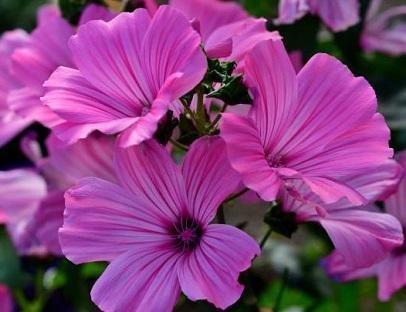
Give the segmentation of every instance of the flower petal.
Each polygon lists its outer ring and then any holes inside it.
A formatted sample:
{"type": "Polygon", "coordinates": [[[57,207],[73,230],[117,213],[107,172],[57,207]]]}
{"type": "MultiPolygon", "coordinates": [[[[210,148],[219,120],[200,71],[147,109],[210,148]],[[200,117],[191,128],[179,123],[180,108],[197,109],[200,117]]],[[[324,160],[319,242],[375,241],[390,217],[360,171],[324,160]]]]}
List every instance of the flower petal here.
{"type": "Polygon", "coordinates": [[[403,244],[403,237],[402,228],[398,220],[389,214],[378,213],[360,210],[351,209],[351,210],[346,209],[344,210],[331,212],[324,218],[318,218],[318,222],[325,228],[335,246],[338,253],[342,255],[346,264],[350,267],[356,268],[369,266],[385,258],[392,249],[403,244]]]}
{"type": "Polygon", "coordinates": [[[231,165],[240,174],[244,184],[249,188],[257,192],[262,199],[266,201],[270,201],[275,200],[282,182],[277,172],[270,167],[265,158],[265,152],[263,147],[257,130],[250,119],[230,113],[223,113],[222,120],[220,126],[221,131],[220,134],[226,143],[228,157],[231,165]]]}
{"type": "Polygon", "coordinates": [[[92,299],[98,306],[102,310],[107,312],[114,311],[127,311],[130,306],[131,311],[137,312],[148,311],[157,311],[168,312],[172,311],[180,293],[179,283],[177,276],[177,268],[178,256],[168,249],[146,248],[135,248],[115,259],[97,281],[91,292],[92,299]]]}
{"type": "Polygon", "coordinates": [[[378,298],[382,301],[388,301],[394,293],[402,288],[406,285],[406,255],[402,254],[400,255],[388,257],[385,262],[380,265],[378,272],[379,289],[378,290],[378,298]]]}
{"type": "Polygon", "coordinates": [[[169,220],[175,220],[187,205],[186,191],[182,175],[180,170],[165,148],[154,140],[149,140],[139,145],[124,149],[116,148],[115,162],[115,171],[120,184],[129,191],[141,196],[153,206],[154,210],[169,220]]]}
{"type": "Polygon", "coordinates": [[[217,307],[223,309],[227,308],[239,299],[243,290],[243,286],[238,281],[239,273],[247,269],[251,266],[251,260],[261,252],[256,241],[242,231],[229,225],[209,225],[198,248],[188,255],[185,255],[180,264],[178,273],[180,285],[182,290],[189,299],[194,300],[206,299],[217,307]]]}
{"type": "Polygon", "coordinates": [[[96,178],[83,178],[78,185],[68,190],[65,194],[66,207],[63,227],[59,230],[60,242],[63,252],[73,263],[79,263],[93,261],[110,261],[134,247],[148,243],[148,246],[152,246],[167,243],[168,237],[163,221],[150,204],[134,194],[112,183],[96,178]]]}
{"type": "Polygon", "coordinates": [[[208,224],[214,217],[220,205],[229,195],[236,190],[240,183],[238,175],[231,167],[227,159],[224,141],[218,137],[204,137],[194,142],[186,155],[182,165],[182,173],[184,177],[190,212],[196,218],[203,224],[208,224]]]}

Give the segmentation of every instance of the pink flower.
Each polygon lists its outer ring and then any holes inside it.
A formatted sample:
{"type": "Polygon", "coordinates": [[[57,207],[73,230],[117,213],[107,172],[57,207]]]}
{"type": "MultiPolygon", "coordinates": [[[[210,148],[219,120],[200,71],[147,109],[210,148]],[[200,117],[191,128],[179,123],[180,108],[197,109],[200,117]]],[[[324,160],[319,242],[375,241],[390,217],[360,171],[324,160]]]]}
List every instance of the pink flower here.
{"type": "Polygon", "coordinates": [[[347,67],[331,56],[324,54],[315,54],[296,76],[295,72],[281,40],[260,42],[245,58],[244,79],[254,99],[254,103],[248,118],[230,113],[224,113],[220,127],[222,137],[226,142],[228,154],[232,167],[239,172],[245,185],[258,193],[265,202],[275,200],[280,190],[290,188],[295,189],[297,180],[303,182],[326,203],[331,203],[345,197],[356,206],[366,203],[366,199],[347,184],[344,178],[351,174],[361,175],[383,164],[392,156],[393,152],[388,146],[389,130],[382,116],[376,112],[376,97],[373,90],[365,79],[353,76],[347,67]]]}
{"type": "MultiPolygon", "coordinates": [[[[300,185],[295,185],[296,190],[287,189],[283,191],[279,199],[285,211],[294,212],[297,223],[308,222],[318,222],[326,231],[335,247],[334,254],[346,265],[357,268],[370,266],[384,259],[393,248],[398,247],[403,243],[402,227],[396,218],[388,214],[379,213],[378,210],[373,211],[372,206],[364,207],[354,207],[348,200],[344,199],[332,204],[325,204],[302,182],[300,185]],[[300,192],[299,196],[296,192],[300,192]]],[[[395,161],[389,160],[386,164],[379,168],[360,175],[354,174],[348,176],[344,180],[347,184],[372,202],[379,200],[395,190],[401,176],[402,171],[395,161]]]]}
{"type": "MultiPolygon", "coordinates": [[[[64,121],[47,107],[41,103],[40,97],[44,95],[43,83],[47,80],[52,72],[59,66],[73,66],[72,56],[67,46],[69,38],[75,33],[75,29],[68,22],[62,18],[61,14],[55,5],[47,5],[40,8],[38,12],[38,25],[30,35],[28,39],[23,46],[15,50],[12,56],[11,70],[14,77],[20,84],[20,88],[15,88],[9,93],[8,100],[9,107],[17,114],[31,121],[37,121],[48,127],[54,126],[64,121]]],[[[89,5],[82,14],[80,23],[83,24],[93,19],[111,19],[114,15],[105,8],[97,5],[89,5]]]]}
{"type": "Polygon", "coordinates": [[[164,148],[154,141],[150,140],[128,149],[117,149],[114,164],[119,183],[115,184],[96,178],[86,178],[66,193],[66,207],[64,224],[60,231],[60,240],[64,254],[75,263],[98,261],[110,261],[110,265],[96,283],[91,292],[92,300],[104,311],[124,311],[130,306],[135,311],[172,311],[181,289],[190,300],[206,299],[218,307],[224,309],[234,303],[241,295],[244,287],[238,283],[239,272],[246,270],[251,264],[251,260],[260,253],[258,244],[241,230],[228,225],[210,224],[220,204],[235,190],[239,183],[238,175],[230,168],[225,154],[223,141],[216,137],[204,137],[193,143],[181,166],[177,166],[164,148]]]}
{"type": "Polygon", "coordinates": [[[70,49],[78,69],[59,67],[45,84],[47,91],[43,101],[65,121],[53,129],[58,136],[65,141],[72,143],[96,130],[109,134],[122,133],[119,140],[121,146],[134,145],[152,137],[157,128],[158,123],[175,101],[196,86],[204,76],[207,66],[206,58],[200,47],[201,40],[199,35],[194,31],[185,17],[175,9],[165,6],[161,6],[151,20],[146,10],[140,8],[132,13],[123,13],[108,23],[101,21],[90,22],[79,28],[78,33],[70,40],[70,49]]]}
{"type": "Polygon", "coordinates": [[[361,38],[361,45],[367,52],[377,51],[391,55],[397,55],[406,54],[406,23],[404,19],[406,16],[406,5],[390,6],[385,8],[381,0],[372,0],[369,6],[361,38]]]}
{"type": "Polygon", "coordinates": [[[359,1],[357,0],[332,1],[320,0],[280,0],[279,5],[279,17],[273,21],[277,24],[291,24],[305,15],[309,12],[319,16],[327,26],[335,32],[343,31],[359,22],[359,1]]]}
{"type": "Polygon", "coordinates": [[[22,46],[28,41],[28,36],[23,30],[14,30],[3,34],[0,39],[0,147],[4,145],[28,125],[30,121],[15,114],[10,108],[7,103],[7,98],[10,91],[17,88],[22,87],[18,80],[13,77],[11,70],[11,55],[17,48],[22,46]]]}
{"type": "MultiPolygon", "coordinates": [[[[97,176],[111,181],[115,181],[112,165],[113,142],[112,138],[94,135],[84,140],[81,140],[74,144],[67,146],[53,137],[48,140],[47,145],[50,156],[45,159],[31,151],[32,158],[36,163],[36,170],[30,169],[20,169],[0,172],[0,183],[2,187],[0,191],[0,222],[6,223],[8,231],[19,253],[25,255],[40,255],[50,252],[57,255],[61,254],[58,235],[58,229],[63,224],[64,199],[63,194],[67,188],[77,183],[79,179],[88,176],[97,176]]],[[[25,144],[30,144],[30,147],[25,146],[24,150],[37,149],[34,142],[29,142],[26,139],[25,144]]]]}
{"type": "Polygon", "coordinates": [[[268,32],[266,28],[266,19],[256,19],[249,16],[239,4],[232,2],[228,2],[216,0],[170,0],[170,5],[179,10],[187,17],[192,20],[195,26],[201,34],[205,50],[207,54],[210,58],[219,58],[230,61],[241,61],[245,53],[249,50],[257,43],[263,40],[281,38],[277,32],[268,32]]]}
{"type": "Polygon", "coordinates": [[[0,285],[0,311],[5,312],[12,312],[13,310],[13,305],[10,292],[8,288],[4,285],[0,285]]]}
{"type": "MultiPolygon", "coordinates": [[[[339,280],[346,281],[377,276],[379,284],[378,295],[379,299],[383,301],[389,300],[394,293],[406,285],[406,252],[405,243],[403,245],[392,250],[381,262],[364,269],[355,268],[347,263],[343,262],[341,257],[334,252],[324,260],[324,265],[328,273],[339,280]]],[[[384,203],[385,210],[397,218],[401,223],[403,227],[403,232],[406,227],[406,178],[403,177],[398,187],[396,192],[386,199],[384,203]]],[[[406,169],[406,153],[403,152],[398,155],[397,159],[404,169],[406,169]]]]}

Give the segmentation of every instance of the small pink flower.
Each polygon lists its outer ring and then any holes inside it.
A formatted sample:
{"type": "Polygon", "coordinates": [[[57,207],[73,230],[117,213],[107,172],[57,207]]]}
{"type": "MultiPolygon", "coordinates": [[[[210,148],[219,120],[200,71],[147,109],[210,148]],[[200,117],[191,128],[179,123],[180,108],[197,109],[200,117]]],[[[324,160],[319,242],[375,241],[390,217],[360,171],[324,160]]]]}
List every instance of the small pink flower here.
{"type": "Polygon", "coordinates": [[[206,57],[200,47],[201,40],[199,35],[194,31],[186,18],[178,11],[167,6],[161,6],[151,20],[146,10],[140,8],[132,13],[122,13],[110,22],[96,21],[90,22],[80,28],[70,42],[70,49],[78,69],[59,67],[45,84],[47,92],[42,101],[66,121],[52,129],[64,141],[72,143],[96,130],[109,134],[122,133],[119,140],[121,146],[134,145],[152,137],[157,128],[158,123],[172,105],[183,95],[189,91],[201,81],[207,69],[206,57]]]}
{"type": "Polygon", "coordinates": [[[239,172],[245,185],[256,192],[265,201],[275,200],[281,189],[294,188],[297,181],[304,183],[326,203],[335,202],[345,196],[355,205],[366,204],[366,199],[347,184],[343,178],[351,174],[361,175],[383,164],[392,156],[393,152],[388,146],[389,130],[382,116],[376,112],[376,97],[374,91],[365,79],[355,76],[342,64],[336,59],[326,54],[317,54],[296,74],[281,41],[268,40],[260,43],[248,53],[244,61],[244,79],[254,99],[253,106],[248,117],[240,116],[230,113],[224,113],[220,127],[220,134],[226,142],[228,155],[233,168],[239,172]]]}
{"type": "MultiPolygon", "coordinates": [[[[381,301],[387,301],[397,291],[406,285],[406,247],[404,243],[403,245],[387,253],[385,258],[380,262],[367,268],[359,269],[347,263],[335,252],[331,254],[323,261],[326,269],[329,274],[341,281],[346,281],[377,276],[379,285],[378,292],[378,296],[381,301]]],[[[406,178],[403,177],[395,193],[388,197],[384,202],[385,210],[397,218],[403,226],[403,232],[406,227],[406,178]]],[[[403,169],[406,169],[406,152],[401,152],[397,158],[403,169]]]]}
{"type": "Polygon", "coordinates": [[[207,54],[210,58],[218,58],[229,61],[241,61],[245,53],[261,40],[281,38],[277,32],[269,32],[266,28],[266,20],[262,18],[256,19],[249,16],[240,5],[234,2],[230,2],[215,0],[172,0],[168,3],[173,7],[181,11],[185,16],[191,20],[201,35],[204,47],[207,54]]]}
{"type": "Polygon", "coordinates": [[[359,1],[357,0],[332,1],[328,0],[280,0],[279,5],[279,16],[274,22],[277,24],[291,24],[305,15],[309,12],[316,15],[320,16],[324,23],[335,32],[343,31],[356,24],[359,22],[359,1]]]}
{"type": "MultiPolygon", "coordinates": [[[[332,204],[325,204],[304,184],[294,186],[296,190],[285,189],[279,198],[285,211],[294,212],[297,223],[308,222],[318,222],[325,229],[336,249],[334,253],[347,265],[351,267],[363,268],[374,264],[384,259],[393,248],[398,247],[403,243],[402,227],[396,218],[388,214],[379,213],[377,209],[372,209],[372,206],[362,207],[354,207],[348,200],[344,199],[332,204]]],[[[370,203],[379,200],[395,190],[403,172],[398,164],[390,159],[384,166],[359,175],[353,174],[345,178],[347,185],[351,187],[366,198],[370,203]]]]}
{"type": "Polygon", "coordinates": [[[11,295],[9,289],[4,285],[0,285],[0,311],[5,312],[12,312],[13,310],[13,305],[11,295]]]}
{"type": "Polygon", "coordinates": [[[238,175],[230,168],[224,150],[224,142],[216,137],[204,137],[193,143],[181,166],[176,165],[164,147],[151,140],[127,149],[116,149],[115,169],[119,182],[115,184],[96,178],[84,178],[77,186],[67,191],[64,225],[60,230],[60,240],[64,254],[75,263],[98,261],[110,261],[110,265],[96,283],[91,292],[92,300],[104,311],[123,311],[130,307],[134,311],[171,311],[176,302],[181,289],[190,300],[206,299],[223,310],[238,300],[244,288],[238,281],[239,273],[249,267],[253,258],[260,253],[258,243],[240,230],[228,225],[210,224],[220,204],[235,190],[239,183],[238,175]]]}
{"type": "Polygon", "coordinates": [[[397,55],[406,54],[406,23],[404,19],[406,16],[406,5],[401,5],[385,7],[381,0],[372,0],[369,6],[361,38],[361,45],[367,52],[377,51],[391,55],[397,55]]]}

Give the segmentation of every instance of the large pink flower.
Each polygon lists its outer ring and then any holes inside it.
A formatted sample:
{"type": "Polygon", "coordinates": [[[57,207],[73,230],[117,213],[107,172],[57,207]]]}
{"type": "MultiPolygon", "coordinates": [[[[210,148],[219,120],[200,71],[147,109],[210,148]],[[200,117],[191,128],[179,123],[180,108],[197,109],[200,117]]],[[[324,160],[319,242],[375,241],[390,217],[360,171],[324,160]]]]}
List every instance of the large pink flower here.
{"type": "Polygon", "coordinates": [[[161,6],[151,20],[145,9],[139,9],[131,13],[123,13],[108,23],[101,21],[90,22],[79,28],[78,33],[70,40],[70,47],[78,70],[66,67],[59,67],[45,84],[48,91],[42,100],[66,122],[54,128],[55,133],[64,140],[70,143],[85,137],[91,132],[95,130],[110,134],[123,132],[120,138],[120,146],[134,145],[152,137],[160,120],[175,101],[198,84],[205,74],[207,64],[205,56],[200,47],[201,40],[199,35],[194,31],[189,22],[180,12],[167,6],[161,6]]]}
{"type": "Polygon", "coordinates": [[[258,193],[263,200],[270,201],[275,200],[280,189],[295,188],[295,184],[298,180],[303,182],[326,203],[332,203],[346,196],[354,205],[364,204],[367,200],[342,179],[351,174],[360,175],[383,164],[392,156],[393,152],[388,146],[389,130],[382,116],[376,112],[376,97],[373,90],[365,79],[355,76],[342,64],[336,59],[326,54],[316,54],[296,75],[281,40],[260,42],[245,58],[244,79],[254,99],[254,103],[248,118],[229,113],[224,113],[220,127],[221,135],[226,142],[228,154],[232,167],[239,172],[245,185],[258,193]]]}
{"type": "Polygon", "coordinates": [[[0,39],[0,147],[4,145],[16,135],[30,123],[30,119],[22,118],[14,113],[7,104],[7,98],[10,91],[17,88],[21,87],[21,83],[12,75],[11,68],[11,55],[17,48],[22,46],[28,41],[28,34],[21,30],[14,30],[3,34],[0,39]]]}
{"type": "Polygon", "coordinates": [[[392,55],[397,55],[406,54],[406,23],[404,19],[406,16],[406,5],[397,5],[386,7],[381,0],[372,0],[368,9],[363,31],[361,37],[361,46],[367,51],[378,51],[392,55]]]}
{"type": "Polygon", "coordinates": [[[278,32],[269,32],[266,28],[266,20],[262,18],[256,19],[249,16],[239,4],[232,2],[228,2],[217,0],[170,0],[170,5],[181,11],[187,17],[192,20],[202,37],[205,50],[208,56],[212,58],[219,58],[230,61],[241,61],[245,53],[260,41],[272,38],[279,38],[278,32]]]}
{"type": "MultiPolygon", "coordinates": [[[[63,221],[64,201],[63,194],[67,188],[77,183],[79,179],[88,176],[97,176],[111,181],[115,181],[112,165],[112,161],[114,142],[112,138],[98,135],[93,135],[74,144],[67,146],[54,137],[50,138],[47,143],[49,156],[45,159],[32,153],[32,158],[36,165],[36,169],[20,169],[0,172],[0,180],[2,187],[0,191],[0,221],[6,225],[15,246],[20,254],[38,255],[50,252],[57,255],[61,254],[58,236],[58,230],[63,221]]],[[[37,150],[36,142],[30,142],[31,149],[37,150]]],[[[30,148],[25,146],[26,151],[30,148]]]]}
{"type": "Polygon", "coordinates": [[[64,254],[75,263],[95,261],[110,261],[110,265],[96,283],[91,293],[93,301],[104,311],[123,311],[130,307],[134,311],[171,311],[181,290],[192,300],[206,299],[222,309],[232,305],[240,296],[244,287],[238,283],[239,272],[244,271],[251,265],[251,260],[260,252],[257,242],[240,230],[228,225],[210,224],[220,204],[235,190],[239,183],[238,175],[230,168],[225,153],[223,141],[216,137],[205,137],[193,143],[181,166],[177,166],[163,147],[151,140],[130,148],[116,150],[115,169],[120,184],[114,184],[98,178],[86,178],[66,193],[66,207],[64,224],[60,231],[60,240],[64,254]]]}
{"type": "MultiPolygon", "coordinates": [[[[383,301],[389,300],[394,293],[406,285],[406,245],[404,245],[394,249],[380,262],[368,268],[363,269],[359,269],[343,261],[341,257],[334,252],[324,260],[324,265],[329,274],[339,280],[344,281],[377,276],[379,284],[378,295],[379,299],[383,301]]],[[[403,177],[398,187],[396,192],[386,199],[384,203],[386,211],[398,218],[405,230],[406,226],[406,177],[403,177]]],[[[400,164],[406,170],[406,153],[402,152],[397,157],[400,164]]]]}
{"type": "Polygon", "coordinates": [[[280,0],[279,5],[279,15],[275,22],[277,24],[291,24],[302,17],[309,12],[320,16],[324,23],[335,32],[343,31],[359,22],[359,0],[326,0],[280,0]]]}
{"type": "MultiPolygon", "coordinates": [[[[298,195],[289,189],[284,190],[279,198],[285,211],[294,212],[297,222],[318,222],[326,231],[335,247],[335,255],[340,258],[342,262],[351,267],[366,267],[374,264],[384,259],[393,248],[398,247],[403,244],[403,235],[401,225],[396,218],[388,214],[380,213],[371,206],[363,207],[355,207],[345,198],[333,204],[325,204],[303,184],[296,186],[296,190],[302,194],[298,195]]],[[[382,199],[395,190],[403,173],[399,165],[394,160],[390,160],[381,167],[360,175],[352,174],[344,179],[347,184],[365,197],[371,202],[382,199]]]]}

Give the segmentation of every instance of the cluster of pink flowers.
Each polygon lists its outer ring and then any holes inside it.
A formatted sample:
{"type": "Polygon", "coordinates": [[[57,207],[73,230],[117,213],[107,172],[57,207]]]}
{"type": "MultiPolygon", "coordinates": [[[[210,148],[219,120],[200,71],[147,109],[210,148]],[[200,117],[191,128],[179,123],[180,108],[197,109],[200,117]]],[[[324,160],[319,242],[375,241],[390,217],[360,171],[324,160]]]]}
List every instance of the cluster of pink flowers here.
{"type": "MultiPolygon", "coordinates": [[[[296,222],[319,222],[327,232],[336,250],[322,262],[330,274],[344,280],[377,274],[380,282],[379,296],[383,301],[405,284],[406,260],[402,226],[406,226],[406,182],[402,177],[406,162],[403,154],[395,161],[389,144],[390,132],[382,115],[378,113],[375,92],[366,80],[355,76],[340,61],[326,54],[316,54],[297,73],[278,33],[266,30],[266,20],[251,17],[236,3],[213,0],[173,0],[159,7],[149,1],[148,10],[140,8],[130,13],[114,13],[101,6],[90,5],[83,12],[77,29],[64,20],[55,6],[40,9],[37,28],[30,34],[18,30],[6,33],[0,38],[0,110],[0,141],[3,145],[32,123],[37,122],[50,129],[45,156],[33,134],[24,137],[20,146],[34,166],[0,172],[0,217],[20,255],[62,255],[77,264],[105,260],[110,263],[91,291],[92,300],[104,311],[169,311],[174,307],[181,291],[191,300],[206,300],[224,310],[240,298],[244,287],[238,281],[240,272],[248,269],[261,250],[257,241],[242,230],[230,225],[213,223],[217,213],[230,198],[246,189],[253,191],[265,202],[278,201],[285,212],[294,213],[296,222]],[[231,106],[225,101],[216,101],[221,111],[211,110],[210,95],[202,86],[206,81],[209,64],[213,59],[237,63],[232,75],[240,75],[253,103],[231,106]],[[179,143],[180,129],[175,129],[163,145],[156,135],[170,118],[187,118],[199,131],[193,142],[179,143]],[[185,148],[182,160],[176,163],[171,152],[178,146],[185,148]],[[385,200],[386,213],[382,213],[373,203],[385,200]]],[[[358,22],[358,1],[310,1],[281,1],[281,14],[277,22],[291,22],[308,11],[318,15],[336,32],[358,22]]],[[[368,30],[363,41],[367,49],[374,49],[372,34],[368,30]]],[[[223,87],[219,81],[210,81],[211,93],[223,87]]]]}

